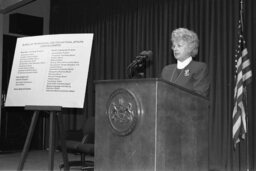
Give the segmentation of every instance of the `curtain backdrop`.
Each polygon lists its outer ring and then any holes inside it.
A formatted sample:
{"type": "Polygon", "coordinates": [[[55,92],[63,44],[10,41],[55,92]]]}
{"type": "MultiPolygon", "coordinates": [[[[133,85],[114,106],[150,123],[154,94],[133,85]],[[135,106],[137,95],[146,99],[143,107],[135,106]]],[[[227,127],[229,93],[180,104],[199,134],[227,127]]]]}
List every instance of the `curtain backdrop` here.
{"type": "Polygon", "coordinates": [[[199,55],[195,59],[207,63],[209,67],[211,79],[210,112],[209,119],[210,137],[209,160],[210,170],[237,171],[245,170],[248,164],[252,170],[256,170],[256,148],[255,150],[256,141],[255,134],[256,126],[255,122],[256,90],[252,88],[255,87],[255,63],[256,49],[254,44],[256,40],[256,35],[254,31],[256,26],[256,4],[256,0],[245,0],[245,13],[244,30],[252,66],[253,74],[253,80],[248,90],[249,132],[249,141],[242,141],[236,150],[233,149],[232,134],[232,120],[233,100],[234,78],[235,67],[234,58],[234,53],[237,37],[237,30],[240,0],[51,0],[51,19],[50,30],[51,34],[64,33],[94,33],[94,37],[85,103],[85,108],[82,110],[67,110],[68,116],[69,117],[66,121],[69,126],[76,127],[79,122],[77,118],[85,117],[89,115],[94,115],[94,95],[95,91],[94,84],[94,80],[123,79],[128,79],[128,74],[126,68],[139,53],[144,50],[152,50],[154,55],[150,65],[147,67],[146,78],[159,77],[161,70],[165,65],[175,62],[171,49],[170,36],[173,29],[180,27],[185,27],[193,30],[198,34],[200,41],[199,55]],[[246,147],[249,143],[249,154],[246,147]]]}

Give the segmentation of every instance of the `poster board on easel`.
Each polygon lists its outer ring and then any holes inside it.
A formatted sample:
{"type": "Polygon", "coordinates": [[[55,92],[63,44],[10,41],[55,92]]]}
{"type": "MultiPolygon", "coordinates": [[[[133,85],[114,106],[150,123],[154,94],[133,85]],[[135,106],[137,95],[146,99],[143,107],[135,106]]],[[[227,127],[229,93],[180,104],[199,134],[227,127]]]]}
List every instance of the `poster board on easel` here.
{"type": "Polygon", "coordinates": [[[83,108],[85,94],[89,67],[93,36],[93,34],[61,34],[57,35],[49,35],[18,38],[17,40],[13,63],[8,89],[5,106],[12,107],[25,107],[26,110],[34,110],[34,112],[28,133],[17,170],[22,170],[24,165],[27,154],[35,127],[39,113],[39,111],[44,110],[50,111],[49,138],[49,157],[48,170],[53,170],[54,157],[55,121],[56,116],[58,119],[60,136],[65,170],[69,170],[68,159],[64,140],[64,136],[62,122],[62,116],[60,113],[62,107],[71,108],[83,108]]]}
{"type": "Polygon", "coordinates": [[[59,34],[55,35],[49,35],[37,36],[18,38],[17,40],[11,74],[7,94],[5,106],[9,107],[40,106],[59,106],[67,108],[83,108],[88,74],[90,61],[91,51],[92,46],[93,34],[59,34]]]}

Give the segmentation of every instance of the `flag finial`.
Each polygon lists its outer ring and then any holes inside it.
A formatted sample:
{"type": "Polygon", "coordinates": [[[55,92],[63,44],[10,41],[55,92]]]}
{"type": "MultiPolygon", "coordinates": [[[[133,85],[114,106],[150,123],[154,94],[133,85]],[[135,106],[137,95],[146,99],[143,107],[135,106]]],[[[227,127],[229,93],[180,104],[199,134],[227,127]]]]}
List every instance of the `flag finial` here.
{"type": "Polygon", "coordinates": [[[240,0],[240,16],[241,28],[243,32],[243,20],[244,6],[244,1],[242,0],[240,0]]]}

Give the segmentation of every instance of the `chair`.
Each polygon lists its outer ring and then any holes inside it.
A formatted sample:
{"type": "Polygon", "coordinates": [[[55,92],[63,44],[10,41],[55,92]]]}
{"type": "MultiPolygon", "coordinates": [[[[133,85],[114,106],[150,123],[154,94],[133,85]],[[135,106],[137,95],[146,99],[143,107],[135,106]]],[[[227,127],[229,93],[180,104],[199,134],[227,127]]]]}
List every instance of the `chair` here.
{"type": "MultiPolygon", "coordinates": [[[[70,161],[68,162],[70,167],[75,166],[81,166],[81,170],[87,170],[85,171],[93,170],[94,166],[94,164],[93,160],[86,160],[85,157],[88,156],[94,157],[94,132],[95,118],[93,117],[89,117],[86,121],[82,129],[80,130],[72,130],[67,132],[66,140],[66,144],[67,152],[69,153],[80,154],[82,160],[78,161],[70,161]]],[[[64,168],[64,164],[60,164],[59,167],[60,169],[64,168]]]]}

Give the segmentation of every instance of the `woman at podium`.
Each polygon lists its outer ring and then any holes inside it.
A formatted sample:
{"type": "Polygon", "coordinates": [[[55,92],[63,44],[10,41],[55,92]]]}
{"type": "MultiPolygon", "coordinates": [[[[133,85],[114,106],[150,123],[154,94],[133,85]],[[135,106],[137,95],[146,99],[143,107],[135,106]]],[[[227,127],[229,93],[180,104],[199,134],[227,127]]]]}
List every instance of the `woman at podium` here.
{"type": "Polygon", "coordinates": [[[164,67],[161,73],[161,77],[166,80],[191,90],[206,97],[208,96],[209,92],[209,78],[207,65],[205,63],[201,62],[194,61],[193,58],[198,54],[199,40],[197,34],[194,32],[185,28],[178,28],[173,31],[171,36],[172,48],[174,56],[178,62],[175,64],[171,64],[164,67]]]}

